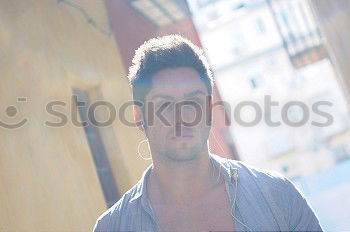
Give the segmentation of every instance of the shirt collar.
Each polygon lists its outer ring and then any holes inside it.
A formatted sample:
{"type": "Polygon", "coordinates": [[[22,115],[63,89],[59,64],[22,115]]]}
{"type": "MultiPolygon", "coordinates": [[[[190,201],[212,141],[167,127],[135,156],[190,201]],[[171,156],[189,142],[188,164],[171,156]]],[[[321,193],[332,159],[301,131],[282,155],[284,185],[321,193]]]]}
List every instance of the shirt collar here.
{"type": "MultiPolygon", "coordinates": [[[[219,155],[211,154],[210,152],[209,156],[209,160],[213,163],[215,167],[219,169],[220,175],[222,175],[223,176],[225,181],[228,182],[232,182],[233,175],[232,173],[232,169],[229,164],[228,166],[227,163],[227,159],[217,156],[219,155]]],[[[134,196],[130,199],[130,202],[142,197],[141,199],[144,203],[148,199],[147,194],[147,183],[149,175],[153,166],[151,163],[143,173],[141,178],[137,184],[136,187],[136,192],[134,196]]]]}
{"type": "Polygon", "coordinates": [[[135,200],[139,198],[143,195],[144,195],[144,198],[147,194],[147,183],[148,177],[150,173],[153,166],[153,162],[151,165],[149,165],[143,173],[141,178],[138,182],[136,186],[136,192],[132,198],[131,197],[130,202],[135,200]]]}

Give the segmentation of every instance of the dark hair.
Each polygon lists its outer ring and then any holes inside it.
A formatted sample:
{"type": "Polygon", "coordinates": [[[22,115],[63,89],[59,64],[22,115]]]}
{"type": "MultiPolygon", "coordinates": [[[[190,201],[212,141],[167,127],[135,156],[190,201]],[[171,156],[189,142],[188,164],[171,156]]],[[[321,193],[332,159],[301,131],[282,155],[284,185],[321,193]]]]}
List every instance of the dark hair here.
{"type": "Polygon", "coordinates": [[[128,75],[129,83],[132,89],[134,101],[139,101],[144,103],[145,96],[151,88],[152,76],[159,71],[169,68],[186,67],[194,68],[198,73],[208,90],[209,96],[212,94],[213,78],[207,61],[202,50],[187,39],[179,35],[166,35],[168,36],[159,37],[151,39],[143,43],[135,52],[135,54],[132,60],[132,65],[130,66],[128,75]]]}

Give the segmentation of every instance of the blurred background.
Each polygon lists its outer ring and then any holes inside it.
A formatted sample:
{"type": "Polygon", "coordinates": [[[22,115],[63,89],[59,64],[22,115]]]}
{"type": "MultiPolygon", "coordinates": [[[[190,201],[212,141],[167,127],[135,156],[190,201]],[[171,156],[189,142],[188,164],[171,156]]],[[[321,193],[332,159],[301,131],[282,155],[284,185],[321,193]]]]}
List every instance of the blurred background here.
{"type": "MultiPolygon", "coordinates": [[[[215,77],[214,101],[224,100],[230,104],[231,112],[221,107],[214,107],[214,120],[209,142],[210,151],[223,157],[242,161],[257,167],[278,171],[290,178],[305,195],[315,210],[325,231],[350,231],[350,64],[350,1],[346,0],[108,0],[101,1],[74,0],[0,0],[0,231],[91,231],[98,216],[113,204],[136,183],[149,163],[138,155],[138,145],[145,137],[139,130],[123,123],[122,117],[131,122],[133,118],[130,106],[121,116],[119,108],[132,97],[126,77],[135,49],[150,38],[170,34],[181,34],[204,49],[215,77]],[[269,116],[273,122],[282,122],[277,126],[273,126],[262,120],[252,126],[244,126],[232,117],[235,107],[244,101],[253,101],[264,110],[266,95],[277,104],[272,107],[269,116]],[[323,124],[326,118],[311,110],[316,102],[331,102],[320,110],[333,117],[328,126],[314,126],[312,120],[323,124]],[[97,101],[106,101],[116,108],[115,116],[106,105],[93,108],[93,113],[89,110],[97,101]],[[295,101],[302,102],[310,110],[307,112],[297,105],[290,107],[281,114],[285,105],[295,101]],[[292,122],[302,122],[306,112],[308,115],[306,122],[297,126],[285,123],[286,116],[292,122]],[[96,126],[95,122],[108,122],[106,126],[96,126]],[[224,123],[227,116],[230,120],[231,124],[224,123]]],[[[242,121],[251,122],[257,118],[252,107],[242,107],[240,113],[242,121]]],[[[147,146],[141,148],[141,153],[148,154],[147,146]]]]}

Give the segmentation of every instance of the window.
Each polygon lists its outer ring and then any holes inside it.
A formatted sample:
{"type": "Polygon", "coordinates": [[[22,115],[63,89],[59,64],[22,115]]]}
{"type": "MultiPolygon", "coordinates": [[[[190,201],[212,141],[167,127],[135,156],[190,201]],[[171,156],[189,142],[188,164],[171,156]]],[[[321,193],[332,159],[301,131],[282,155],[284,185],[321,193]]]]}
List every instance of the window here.
{"type": "Polygon", "coordinates": [[[287,9],[284,10],[280,10],[282,11],[278,13],[280,14],[278,15],[279,17],[285,25],[289,25],[291,21],[291,17],[292,19],[290,11],[287,9]]]}
{"type": "Polygon", "coordinates": [[[281,172],[285,174],[288,174],[289,170],[289,167],[287,165],[283,165],[281,169],[281,172]]]}
{"type": "Polygon", "coordinates": [[[108,157],[99,129],[90,122],[96,121],[94,114],[88,114],[89,107],[90,103],[89,96],[89,92],[85,90],[77,89],[73,89],[73,93],[75,96],[75,101],[77,109],[79,113],[81,122],[88,122],[83,124],[85,133],[94,162],[98,176],[108,209],[119,199],[119,195],[116,184],[109,162],[108,157]]]}
{"type": "Polygon", "coordinates": [[[248,48],[247,47],[245,43],[245,39],[244,35],[241,30],[237,30],[233,32],[231,36],[232,40],[232,50],[234,54],[235,55],[237,56],[242,55],[243,51],[244,51],[248,48]]]}
{"type": "Polygon", "coordinates": [[[341,145],[333,148],[332,149],[336,162],[340,162],[346,160],[350,158],[350,155],[348,150],[346,146],[347,145],[341,145]]]}
{"type": "Polygon", "coordinates": [[[253,75],[248,78],[249,82],[250,85],[252,89],[256,89],[260,87],[262,83],[262,79],[261,75],[257,74],[253,75]]]}
{"type": "Polygon", "coordinates": [[[266,28],[264,23],[262,19],[260,18],[258,18],[255,22],[255,26],[257,31],[258,31],[259,34],[262,34],[266,32],[266,28]]]}
{"type": "Polygon", "coordinates": [[[213,0],[197,0],[196,2],[199,8],[202,8],[207,6],[208,5],[215,3],[215,1],[213,0]]]}

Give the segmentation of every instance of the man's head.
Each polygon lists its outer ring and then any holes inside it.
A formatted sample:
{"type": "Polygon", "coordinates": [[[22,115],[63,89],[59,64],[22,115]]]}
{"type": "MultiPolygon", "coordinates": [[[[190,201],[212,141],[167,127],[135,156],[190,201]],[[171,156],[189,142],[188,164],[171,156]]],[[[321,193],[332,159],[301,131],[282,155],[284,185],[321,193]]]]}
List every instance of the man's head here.
{"type": "Polygon", "coordinates": [[[193,159],[204,149],[206,149],[206,142],[209,135],[211,116],[210,103],[213,81],[209,66],[201,50],[188,40],[178,35],[172,35],[155,38],[147,41],[136,50],[132,66],[130,67],[128,76],[133,94],[135,105],[143,104],[135,107],[134,114],[137,123],[142,122],[143,127],[139,126],[146,133],[151,149],[153,155],[158,154],[163,158],[179,161],[184,161],[193,159]]]}

